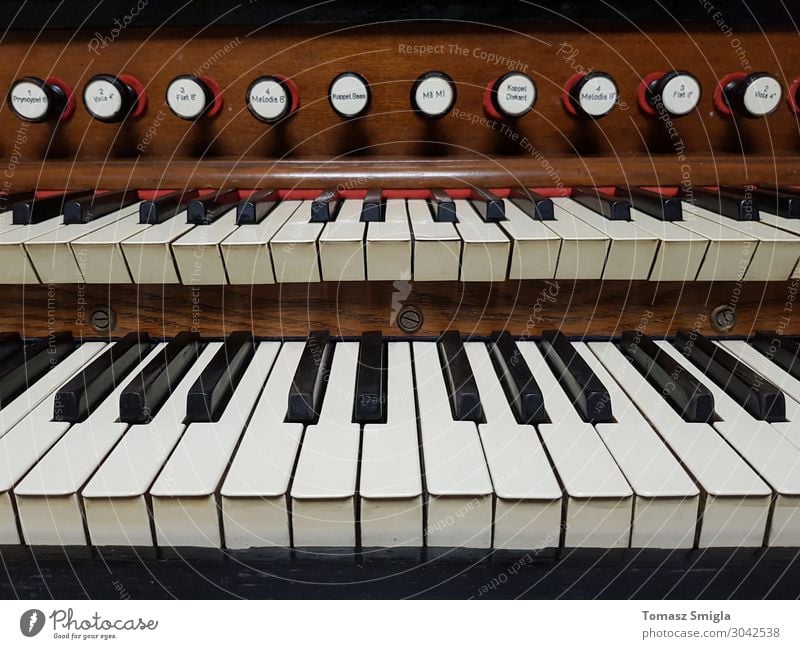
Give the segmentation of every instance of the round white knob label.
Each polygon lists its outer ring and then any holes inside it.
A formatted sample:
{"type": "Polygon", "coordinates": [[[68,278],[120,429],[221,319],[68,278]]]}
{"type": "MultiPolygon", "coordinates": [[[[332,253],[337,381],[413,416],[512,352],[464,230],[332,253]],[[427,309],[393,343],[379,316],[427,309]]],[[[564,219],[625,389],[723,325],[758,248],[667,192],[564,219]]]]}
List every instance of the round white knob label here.
{"type": "Polygon", "coordinates": [[[745,109],[753,115],[760,116],[766,115],[774,111],[778,106],[782,98],[782,90],[779,81],[772,77],[765,76],[755,80],[746,87],[743,96],[743,101],[745,109]]]}
{"type": "Polygon", "coordinates": [[[290,105],[290,99],[287,92],[282,84],[278,81],[274,79],[262,79],[253,84],[249,90],[248,101],[251,110],[259,117],[267,121],[271,121],[276,120],[283,116],[288,110],[290,105]]]}
{"type": "Polygon", "coordinates": [[[522,74],[511,74],[501,80],[496,89],[496,99],[498,107],[504,115],[512,117],[520,116],[528,112],[533,106],[536,100],[536,88],[532,79],[522,74]]]}
{"type": "Polygon", "coordinates": [[[368,107],[370,95],[368,87],[364,80],[358,76],[351,74],[342,74],[335,79],[331,85],[329,93],[330,102],[336,112],[345,117],[354,117],[360,115],[368,107]]]}
{"type": "Polygon", "coordinates": [[[101,79],[92,81],[86,86],[84,93],[84,99],[87,110],[94,116],[100,118],[111,118],[118,114],[122,109],[122,99],[116,87],[106,80],[101,79]]]}
{"type": "Polygon", "coordinates": [[[414,96],[416,105],[421,112],[430,117],[440,117],[447,113],[450,109],[454,101],[454,90],[450,83],[447,79],[437,76],[430,76],[421,80],[416,86],[414,96]]]}
{"type": "Polygon", "coordinates": [[[49,100],[43,89],[38,85],[28,81],[21,81],[13,86],[10,96],[11,103],[16,113],[25,119],[34,121],[43,119],[47,114],[49,106],[49,100]]]}
{"type": "Polygon", "coordinates": [[[167,103],[171,110],[179,117],[186,119],[195,119],[201,115],[207,106],[207,96],[201,83],[194,79],[188,78],[178,78],[171,82],[167,90],[167,103]]]}
{"type": "Polygon", "coordinates": [[[680,116],[686,115],[695,109],[699,102],[701,94],[699,82],[692,76],[688,75],[678,75],[667,82],[664,87],[661,98],[663,105],[667,112],[673,115],[680,116]]]}
{"type": "Polygon", "coordinates": [[[582,87],[579,92],[578,101],[581,108],[587,115],[594,117],[599,117],[604,115],[612,110],[618,99],[618,90],[616,85],[610,77],[604,76],[598,76],[589,79],[582,87]]]}

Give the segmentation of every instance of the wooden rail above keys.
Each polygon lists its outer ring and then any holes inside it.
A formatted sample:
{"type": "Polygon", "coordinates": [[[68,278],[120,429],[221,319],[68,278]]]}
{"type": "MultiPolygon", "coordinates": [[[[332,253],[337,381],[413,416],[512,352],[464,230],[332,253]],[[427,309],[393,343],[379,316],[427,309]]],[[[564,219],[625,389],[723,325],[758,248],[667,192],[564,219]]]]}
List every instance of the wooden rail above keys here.
{"type": "Polygon", "coordinates": [[[711,325],[711,311],[720,304],[736,307],[736,324],[726,335],[747,335],[757,330],[800,335],[800,324],[793,314],[800,278],[784,283],[693,282],[689,283],[531,281],[489,283],[427,282],[365,282],[248,286],[47,285],[0,287],[5,298],[0,302],[0,331],[18,331],[26,336],[42,336],[57,330],[70,330],[77,336],[96,338],[99,334],[90,325],[91,315],[96,306],[110,306],[118,317],[112,336],[143,330],[156,337],[171,336],[189,329],[206,336],[222,336],[237,330],[250,330],[258,336],[305,337],[314,329],[329,329],[334,336],[359,336],[366,330],[382,330],[385,336],[405,336],[395,322],[401,308],[415,306],[422,314],[423,324],[414,336],[436,336],[446,329],[458,329],[465,335],[485,335],[502,328],[519,337],[538,336],[545,329],[559,328],[567,335],[609,337],[628,329],[639,329],[652,336],[674,335],[678,329],[694,329],[705,335],[717,335],[711,325]]]}

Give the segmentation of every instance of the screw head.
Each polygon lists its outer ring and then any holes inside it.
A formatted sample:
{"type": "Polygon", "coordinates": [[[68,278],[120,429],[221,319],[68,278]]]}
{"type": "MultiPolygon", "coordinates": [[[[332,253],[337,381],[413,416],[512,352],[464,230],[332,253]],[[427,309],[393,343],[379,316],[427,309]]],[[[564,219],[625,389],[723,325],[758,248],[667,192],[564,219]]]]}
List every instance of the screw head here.
{"type": "Polygon", "coordinates": [[[399,312],[397,319],[397,325],[404,333],[413,333],[420,329],[423,323],[423,318],[421,313],[416,307],[410,306],[406,306],[399,312]]]}
{"type": "Polygon", "coordinates": [[[116,328],[116,314],[113,309],[104,305],[93,307],[90,316],[89,321],[93,329],[99,333],[109,333],[116,328]]]}
{"type": "Polygon", "coordinates": [[[711,325],[714,330],[720,333],[726,333],[732,329],[736,323],[736,313],[734,308],[727,304],[716,306],[713,310],[712,309],[710,320],[711,325]]]}

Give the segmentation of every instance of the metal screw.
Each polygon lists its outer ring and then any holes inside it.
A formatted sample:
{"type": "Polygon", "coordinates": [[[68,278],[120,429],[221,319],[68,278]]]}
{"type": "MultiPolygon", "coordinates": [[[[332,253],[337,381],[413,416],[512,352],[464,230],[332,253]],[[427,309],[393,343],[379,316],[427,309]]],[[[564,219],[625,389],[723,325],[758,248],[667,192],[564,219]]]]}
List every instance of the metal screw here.
{"type": "Polygon", "coordinates": [[[736,323],[736,313],[734,308],[727,304],[716,306],[711,312],[711,316],[710,320],[712,328],[719,333],[726,333],[732,329],[736,323]]]}
{"type": "Polygon", "coordinates": [[[116,314],[113,309],[107,306],[95,306],[92,311],[89,320],[93,329],[100,333],[108,333],[112,331],[116,328],[117,318],[116,314]]]}
{"type": "Polygon", "coordinates": [[[404,333],[413,333],[420,329],[423,323],[423,318],[421,313],[416,307],[410,306],[406,306],[399,312],[397,319],[397,325],[404,333]]]}

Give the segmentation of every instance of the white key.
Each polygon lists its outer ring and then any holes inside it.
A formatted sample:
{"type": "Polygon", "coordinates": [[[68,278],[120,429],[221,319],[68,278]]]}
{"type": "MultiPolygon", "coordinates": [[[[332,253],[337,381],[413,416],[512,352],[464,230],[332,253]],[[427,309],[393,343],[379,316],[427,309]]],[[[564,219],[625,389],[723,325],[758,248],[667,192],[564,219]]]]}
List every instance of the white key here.
{"type": "Polygon", "coordinates": [[[634,221],[613,221],[569,198],[553,198],[554,202],[581,220],[587,223],[610,239],[610,246],[603,271],[602,279],[611,280],[617,279],[632,280],[648,279],[658,245],[658,239],[648,231],[642,228],[634,221]]]}
{"type": "Polygon", "coordinates": [[[61,223],[62,217],[56,217],[37,224],[14,227],[0,235],[0,283],[9,284],[34,284],[41,283],[25,248],[25,242],[33,239],[62,227],[61,223]]]}
{"type": "Polygon", "coordinates": [[[590,350],[585,343],[575,343],[577,350],[609,392],[615,423],[596,423],[595,428],[633,489],[635,497],[631,539],[631,547],[673,548],[691,548],[694,544],[700,496],[699,490],[647,421],[590,350]]]}
{"type": "Polygon", "coordinates": [[[283,283],[295,282],[304,283],[320,281],[320,275],[317,248],[317,240],[325,224],[310,222],[312,201],[304,200],[269,243],[270,250],[272,257],[276,282],[283,283]]]}
{"type": "Polygon", "coordinates": [[[410,280],[412,276],[412,250],[411,233],[405,199],[387,199],[385,209],[385,221],[368,223],[366,238],[366,252],[367,276],[369,280],[410,280]]]}
{"type": "Polygon", "coordinates": [[[555,279],[601,279],[611,242],[608,237],[584,221],[574,216],[559,203],[557,199],[553,199],[555,219],[544,222],[548,228],[557,234],[562,240],[555,279]]]}
{"type": "Polygon", "coordinates": [[[194,422],[190,423],[150,490],[157,544],[161,546],[181,546],[220,547],[222,542],[217,497],[217,491],[232,454],[264,384],[280,345],[276,342],[263,342],[258,345],[254,355],[219,420],[215,422],[194,422]]]}
{"type": "Polygon", "coordinates": [[[2,410],[4,429],[6,424],[10,426],[0,437],[0,463],[0,544],[20,542],[17,527],[17,517],[14,511],[11,492],[12,488],[66,431],[70,423],[52,421],[55,404],[55,391],[107,346],[103,343],[84,343],[54,368],[32,388],[2,410]],[[18,418],[25,404],[20,402],[29,393],[46,388],[47,394],[36,403],[34,394],[30,395],[30,409],[22,418],[18,418]]]}
{"type": "Polygon", "coordinates": [[[171,246],[177,267],[183,284],[190,285],[219,285],[228,284],[220,243],[236,230],[236,212],[235,208],[225,213],[212,223],[207,225],[199,225],[173,242],[171,246]]]}
{"type": "Polygon", "coordinates": [[[170,244],[197,226],[186,222],[186,212],[184,211],[161,223],[155,224],[123,241],[121,247],[134,283],[141,284],[179,284],[181,280],[178,274],[170,244]]]}
{"type": "Polygon", "coordinates": [[[424,200],[413,199],[406,201],[413,233],[413,279],[420,281],[438,281],[458,280],[461,254],[461,240],[453,223],[434,221],[429,203],[424,200]]]}
{"type": "Polygon", "coordinates": [[[466,351],[477,383],[486,422],[478,426],[480,436],[495,492],[494,548],[523,549],[558,547],[561,533],[562,493],[534,426],[518,424],[513,414],[484,343],[465,343],[466,351]]]}
{"type": "Polygon", "coordinates": [[[365,281],[364,239],[367,224],[360,220],[363,203],[361,199],[344,200],[334,222],[327,222],[319,237],[319,251],[322,281],[365,281]]]}
{"type": "Polygon", "coordinates": [[[631,208],[631,216],[634,222],[642,229],[657,237],[659,244],[655,259],[648,279],[652,281],[692,281],[697,275],[709,245],[707,238],[681,227],[674,222],[663,221],[638,210],[631,208]]]}
{"type": "Polygon", "coordinates": [[[728,219],[683,201],[683,220],[674,223],[685,229],[708,239],[709,245],[697,276],[697,281],[722,280],[738,281],[744,277],[756,249],[757,243],[755,239],[728,226],[728,219]],[[711,219],[705,218],[704,215],[710,215],[711,219]]]}
{"type": "MultiPolygon", "coordinates": [[[[715,403],[715,412],[721,419],[713,423],[714,427],[777,493],[767,537],[767,545],[800,545],[800,450],[767,422],[756,420],[711,380],[706,380],[705,384],[713,394],[715,403]]],[[[696,378],[703,375],[675,347],[659,340],[659,345],[689,370],[696,378]]]]}
{"type": "Polygon", "coordinates": [[[366,424],[364,428],[360,483],[361,543],[362,547],[391,546],[423,546],[423,504],[421,474],[411,362],[410,345],[404,342],[389,342],[387,351],[388,371],[386,396],[387,420],[386,424],[366,424]]]}
{"type": "Polygon", "coordinates": [[[476,425],[472,422],[453,420],[436,343],[414,341],[413,350],[423,455],[428,495],[427,546],[491,548],[493,488],[476,425]]]}
{"type": "Polygon", "coordinates": [[[567,395],[545,362],[535,342],[523,341],[516,343],[542,390],[546,410],[552,423],[539,425],[539,431],[568,497],[566,510],[564,547],[625,547],[629,546],[633,500],[631,488],[595,429],[581,419],[567,395]]]}
{"type": "MultiPolygon", "coordinates": [[[[24,246],[39,277],[43,283],[84,283],[84,278],[82,270],[86,264],[86,259],[76,257],[70,245],[73,241],[117,222],[138,210],[138,205],[127,207],[85,224],[64,225],[59,218],[57,228],[45,231],[45,233],[25,241],[24,246]]],[[[24,230],[15,230],[11,234],[14,239],[24,230]]]]}
{"type": "Polygon", "coordinates": [[[355,513],[356,482],[360,440],[360,425],[352,423],[352,417],[359,344],[354,342],[335,344],[329,379],[318,423],[306,428],[291,490],[292,506],[293,540],[295,546],[356,546],[355,513]]]}
{"type": "Polygon", "coordinates": [[[528,216],[510,200],[504,198],[506,220],[498,223],[512,241],[512,250],[509,271],[509,279],[552,279],[555,274],[562,242],[561,238],[543,223],[528,216]]]}
{"type": "MultiPolygon", "coordinates": [[[[52,447],[13,489],[25,541],[30,544],[49,545],[83,545],[87,543],[79,492],[105,457],[117,443],[129,426],[118,421],[119,397],[128,381],[122,379],[112,393],[97,406],[85,421],[73,425],[52,447]]],[[[134,376],[166,345],[162,343],[155,346],[142,362],[129,373],[126,378],[134,376]]]]}
{"type": "Polygon", "coordinates": [[[288,342],[283,344],[248,425],[221,490],[223,524],[225,533],[226,547],[234,549],[253,547],[276,546],[288,547],[291,541],[288,500],[288,491],[303,431],[303,424],[286,422],[287,399],[295,372],[305,345],[301,342],[288,342]]]}
{"type": "Polygon", "coordinates": [[[151,421],[146,424],[131,425],[120,441],[81,492],[91,544],[97,545],[116,545],[147,546],[153,544],[150,515],[146,494],[164,463],[185,430],[186,403],[188,391],[222,343],[209,343],[151,421]]]}
{"type": "Polygon", "coordinates": [[[127,216],[104,228],[94,231],[71,242],[70,246],[76,259],[81,263],[81,269],[86,283],[129,283],[133,281],[127,267],[121,246],[122,241],[143,231],[151,226],[139,222],[138,203],[133,211],[127,216]]]}
{"type": "Polygon", "coordinates": [[[496,223],[486,223],[467,200],[454,199],[457,218],[456,228],[462,240],[461,281],[502,281],[506,279],[511,248],[509,239],[496,223]]]}
{"type": "Polygon", "coordinates": [[[705,493],[700,520],[699,547],[722,547],[761,546],[770,506],[771,490],[721,436],[708,424],[686,422],[625,358],[612,343],[589,343],[589,347],[657,431],[694,478],[705,493]]]}
{"type": "Polygon", "coordinates": [[[755,241],[752,258],[744,276],[744,280],[758,281],[785,280],[791,276],[800,255],[800,239],[794,235],[758,221],[737,221],[696,206],[689,205],[688,210],[700,217],[714,222],[721,222],[727,227],[755,241]]]}
{"type": "Polygon", "coordinates": [[[275,279],[270,251],[269,242],[298,208],[301,201],[282,201],[258,224],[241,225],[220,244],[228,277],[231,284],[274,284],[275,279]]]}

